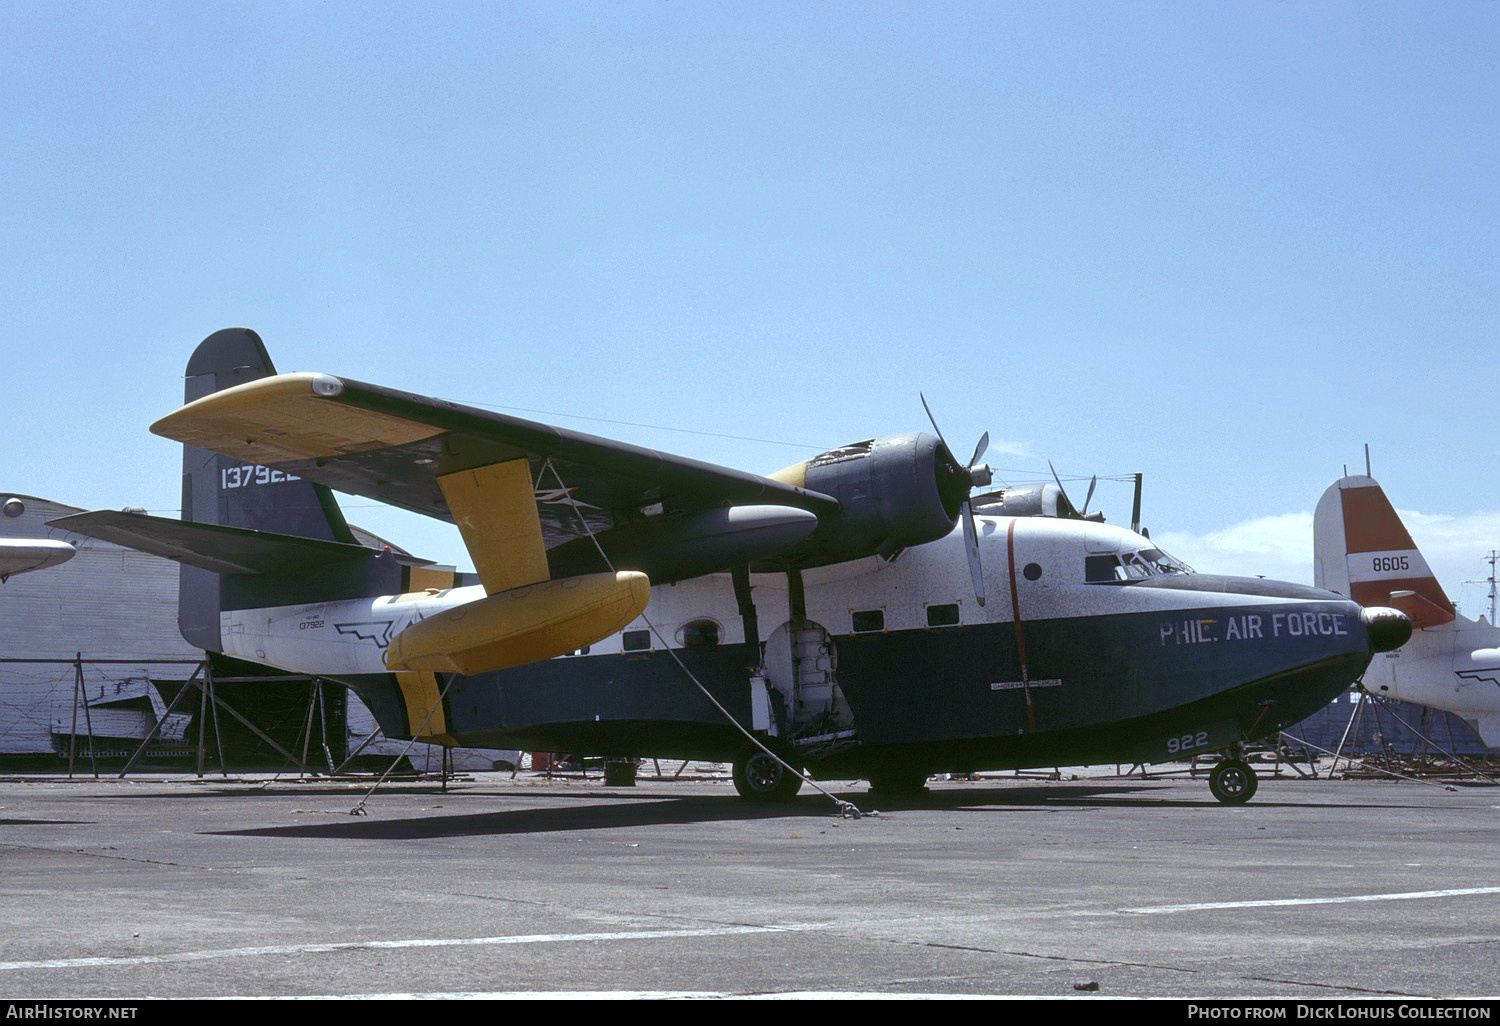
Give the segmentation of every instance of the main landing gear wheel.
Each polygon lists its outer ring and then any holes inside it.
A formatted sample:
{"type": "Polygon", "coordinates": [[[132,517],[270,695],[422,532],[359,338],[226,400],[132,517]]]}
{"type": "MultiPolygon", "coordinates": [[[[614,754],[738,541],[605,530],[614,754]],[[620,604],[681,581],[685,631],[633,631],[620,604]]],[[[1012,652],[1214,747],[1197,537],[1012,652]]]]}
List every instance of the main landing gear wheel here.
{"type": "Polygon", "coordinates": [[[734,762],[732,774],[735,789],[743,800],[758,802],[786,802],[795,797],[804,782],[801,775],[791,771],[776,758],[763,751],[756,750],[739,756],[734,762]]]}
{"type": "Polygon", "coordinates": [[[870,791],[884,797],[910,797],[920,795],[926,792],[926,783],[928,776],[925,772],[919,771],[889,771],[873,774],[869,777],[870,791]]]}
{"type": "Polygon", "coordinates": [[[1258,778],[1252,767],[1239,759],[1227,759],[1218,763],[1209,774],[1209,785],[1212,793],[1219,802],[1230,805],[1245,804],[1255,794],[1258,787],[1258,778]]]}

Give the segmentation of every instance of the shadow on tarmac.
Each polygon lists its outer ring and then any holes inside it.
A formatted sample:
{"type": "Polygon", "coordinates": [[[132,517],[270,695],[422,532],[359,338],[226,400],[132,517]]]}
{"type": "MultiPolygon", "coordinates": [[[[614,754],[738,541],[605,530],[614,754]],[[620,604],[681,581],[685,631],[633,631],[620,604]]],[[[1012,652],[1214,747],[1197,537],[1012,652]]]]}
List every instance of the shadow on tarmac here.
{"type": "MultiPolygon", "coordinates": [[[[787,804],[751,804],[732,796],[668,796],[601,791],[549,793],[428,793],[434,798],[490,801],[512,807],[494,811],[414,816],[395,819],[356,817],[283,826],[207,832],[213,835],[238,836],[413,840],[463,836],[491,836],[638,828],[663,825],[791,819],[829,819],[838,813],[824,796],[807,793],[787,804]],[[570,802],[566,807],[555,807],[559,798],[570,802]]],[[[1343,807],[1338,804],[1256,802],[1237,808],[1224,807],[1205,792],[1202,800],[1177,800],[1140,793],[1159,790],[1148,783],[1057,785],[1017,788],[1003,787],[945,788],[910,797],[885,797],[862,791],[833,792],[856,805],[865,815],[918,811],[947,811],[957,814],[969,813],[1098,808],[1214,808],[1250,814],[1258,807],[1343,807]]]]}

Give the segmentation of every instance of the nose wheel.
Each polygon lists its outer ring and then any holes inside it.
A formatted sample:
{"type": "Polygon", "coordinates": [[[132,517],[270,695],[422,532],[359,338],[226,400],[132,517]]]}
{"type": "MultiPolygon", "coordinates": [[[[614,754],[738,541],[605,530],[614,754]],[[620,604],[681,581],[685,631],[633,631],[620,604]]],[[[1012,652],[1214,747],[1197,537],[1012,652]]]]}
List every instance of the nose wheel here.
{"type": "Polygon", "coordinates": [[[1227,805],[1237,805],[1247,803],[1258,789],[1258,778],[1252,767],[1247,763],[1238,759],[1227,759],[1219,762],[1209,774],[1209,784],[1211,792],[1218,801],[1227,805]]]}

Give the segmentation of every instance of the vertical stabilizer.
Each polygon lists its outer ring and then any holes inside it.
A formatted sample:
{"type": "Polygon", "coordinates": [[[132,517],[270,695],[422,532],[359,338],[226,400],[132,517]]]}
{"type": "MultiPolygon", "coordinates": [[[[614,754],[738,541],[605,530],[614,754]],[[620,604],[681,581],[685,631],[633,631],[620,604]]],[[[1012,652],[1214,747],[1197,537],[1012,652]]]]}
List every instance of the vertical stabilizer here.
{"type": "MultiPolygon", "coordinates": [[[[356,542],[329,489],[294,476],[185,444],[183,457],[182,520],[321,540],[351,543],[356,542]]],[[[247,328],[229,328],[208,336],[191,355],[186,370],[184,400],[189,403],[205,395],[277,373],[259,336],[247,328]]],[[[179,628],[189,643],[210,651],[221,651],[220,618],[225,589],[221,575],[183,564],[179,597],[179,628]]]]}
{"type": "Polygon", "coordinates": [[[1317,506],[1314,521],[1314,573],[1317,586],[1346,595],[1364,606],[1390,606],[1405,612],[1419,629],[1435,627],[1454,621],[1456,611],[1378,483],[1368,476],[1347,476],[1327,488],[1317,506]]]}

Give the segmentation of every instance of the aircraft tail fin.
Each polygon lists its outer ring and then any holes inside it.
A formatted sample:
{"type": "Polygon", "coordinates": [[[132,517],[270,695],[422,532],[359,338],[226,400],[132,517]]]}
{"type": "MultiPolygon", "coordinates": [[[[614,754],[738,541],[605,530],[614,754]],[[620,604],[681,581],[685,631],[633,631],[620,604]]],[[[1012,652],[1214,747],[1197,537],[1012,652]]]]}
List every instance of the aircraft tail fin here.
{"type": "MultiPolygon", "coordinates": [[[[357,543],[329,489],[288,474],[185,444],[183,463],[183,520],[334,542],[357,543]]],[[[187,365],[184,395],[185,403],[222,390],[277,373],[260,337],[250,329],[230,328],[211,334],[196,348],[187,365]]]]}
{"type": "Polygon", "coordinates": [[[1315,583],[1322,588],[1344,594],[1364,606],[1390,606],[1401,610],[1422,630],[1454,621],[1456,611],[1378,483],[1368,476],[1348,476],[1328,487],[1316,507],[1314,522],[1314,559],[1315,583]]]}
{"type": "MultiPolygon", "coordinates": [[[[187,445],[183,445],[182,522],[229,529],[220,535],[255,533],[322,544],[327,552],[360,545],[329,489],[294,475],[187,445]]],[[[235,575],[184,559],[180,572],[179,627],[187,642],[210,651],[220,651],[220,612],[224,610],[362,596],[401,591],[402,568],[393,554],[390,558],[352,559],[330,565],[327,560],[310,559],[275,574],[235,575]]],[[[187,363],[184,398],[187,404],[209,394],[277,373],[259,335],[246,328],[229,328],[214,333],[201,342],[187,363]]],[[[188,535],[186,526],[172,542],[203,550],[207,530],[188,535]]]]}

